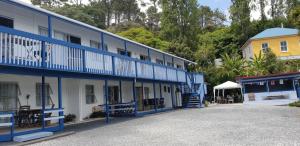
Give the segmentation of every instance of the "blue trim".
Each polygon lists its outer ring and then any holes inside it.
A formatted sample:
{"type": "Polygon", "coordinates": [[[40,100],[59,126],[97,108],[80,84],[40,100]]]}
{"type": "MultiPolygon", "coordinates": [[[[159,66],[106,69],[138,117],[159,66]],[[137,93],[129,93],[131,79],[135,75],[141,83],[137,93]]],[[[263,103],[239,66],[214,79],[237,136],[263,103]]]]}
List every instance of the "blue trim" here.
{"type": "Polygon", "coordinates": [[[43,74],[42,79],[42,93],[41,91],[42,97],[42,129],[45,129],[45,121],[44,118],[45,120],[45,115],[43,111],[45,111],[45,102],[46,98],[45,95],[46,97],[45,92],[45,77],[43,74]]]}
{"type": "Polygon", "coordinates": [[[155,107],[155,112],[157,112],[157,101],[156,103],[157,100],[156,95],[156,91],[155,82],[153,82],[153,91],[154,95],[155,107]]]}
{"type": "MultiPolygon", "coordinates": [[[[60,109],[64,108],[62,106],[62,78],[60,77],[58,77],[58,108],[60,109]]],[[[60,130],[63,130],[64,128],[64,119],[59,119],[59,124],[60,130]]],[[[59,112],[59,116],[64,116],[64,113],[63,112],[59,112]]]]}
{"type": "Polygon", "coordinates": [[[151,49],[147,48],[148,56],[148,61],[151,62],[151,59],[150,50],[151,49]]]}
{"type": "Polygon", "coordinates": [[[121,103],[123,103],[122,90],[122,80],[119,80],[119,86],[120,90],[119,88],[120,94],[120,99],[121,103]]]}
{"type": "Polygon", "coordinates": [[[104,86],[105,90],[105,105],[106,109],[105,107],[106,115],[106,123],[110,122],[109,121],[109,110],[108,103],[109,105],[108,100],[108,80],[105,80],[105,88],[104,86]]]}
{"type": "Polygon", "coordinates": [[[48,37],[51,38],[52,38],[52,19],[51,15],[48,15],[48,37]]]}
{"type": "Polygon", "coordinates": [[[137,114],[137,106],[136,93],[135,80],[134,80],[132,85],[133,89],[133,98],[135,106],[134,111],[135,117],[137,114]]]}
{"type": "Polygon", "coordinates": [[[162,93],[161,82],[159,82],[160,94],[160,98],[163,98],[162,93]]]}
{"type": "Polygon", "coordinates": [[[125,53],[126,57],[128,55],[127,48],[127,42],[128,41],[124,40],[124,45],[125,53]]]}
{"type": "Polygon", "coordinates": [[[142,80],[141,84],[142,90],[142,101],[143,105],[142,103],[143,112],[145,110],[145,106],[143,102],[144,102],[144,82],[142,80]]]}

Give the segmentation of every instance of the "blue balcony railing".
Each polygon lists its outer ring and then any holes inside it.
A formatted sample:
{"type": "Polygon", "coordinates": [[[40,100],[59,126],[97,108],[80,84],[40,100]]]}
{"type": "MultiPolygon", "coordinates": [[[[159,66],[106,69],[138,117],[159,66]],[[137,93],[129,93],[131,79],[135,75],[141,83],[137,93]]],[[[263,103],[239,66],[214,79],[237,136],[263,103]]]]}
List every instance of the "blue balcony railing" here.
{"type": "Polygon", "coordinates": [[[178,82],[186,82],[186,71],[153,63],[148,61],[144,61],[112,53],[98,49],[88,47],[74,44],[34,34],[0,26],[0,64],[6,65],[35,68],[64,71],[75,72],[82,72],[94,74],[98,74],[118,76],[127,77],[149,79],[178,82]]]}

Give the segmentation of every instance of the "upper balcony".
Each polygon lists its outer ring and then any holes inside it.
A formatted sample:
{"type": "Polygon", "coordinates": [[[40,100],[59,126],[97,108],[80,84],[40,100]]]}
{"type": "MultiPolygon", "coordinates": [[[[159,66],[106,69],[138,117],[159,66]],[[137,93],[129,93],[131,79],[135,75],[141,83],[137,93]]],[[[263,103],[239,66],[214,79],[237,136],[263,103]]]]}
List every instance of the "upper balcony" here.
{"type": "Polygon", "coordinates": [[[94,48],[88,47],[67,42],[39,35],[18,30],[0,26],[0,65],[10,66],[25,67],[61,71],[96,74],[103,75],[109,75],[113,76],[155,80],[174,82],[180,82],[185,83],[187,79],[186,72],[185,70],[158,64],[129,57],[94,48]]]}

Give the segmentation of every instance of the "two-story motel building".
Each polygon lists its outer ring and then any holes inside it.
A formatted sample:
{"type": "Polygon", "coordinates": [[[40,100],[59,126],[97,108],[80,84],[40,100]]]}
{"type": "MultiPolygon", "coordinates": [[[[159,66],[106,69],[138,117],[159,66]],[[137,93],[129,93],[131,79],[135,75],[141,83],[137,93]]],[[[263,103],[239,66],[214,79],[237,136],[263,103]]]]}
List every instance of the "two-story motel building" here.
{"type": "Polygon", "coordinates": [[[120,111],[126,112],[131,111],[133,115],[162,111],[182,106],[182,95],[188,92],[198,93],[201,99],[204,95],[204,80],[202,74],[187,72],[186,67],[194,62],[161,51],[127,39],[86,24],[57,14],[16,0],[0,0],[0,7],[0,112],[0,141],[9,140],[16,136],[41,131],[55,131],[62,130],[64,126],[64,115],[75,115],[75,122],[81,122],[88,118],[94,112],[102,108],[105,112],[107,121],[111,114],[120,111]],[[5,133],[3,127],[9,128],[5,133]]]}

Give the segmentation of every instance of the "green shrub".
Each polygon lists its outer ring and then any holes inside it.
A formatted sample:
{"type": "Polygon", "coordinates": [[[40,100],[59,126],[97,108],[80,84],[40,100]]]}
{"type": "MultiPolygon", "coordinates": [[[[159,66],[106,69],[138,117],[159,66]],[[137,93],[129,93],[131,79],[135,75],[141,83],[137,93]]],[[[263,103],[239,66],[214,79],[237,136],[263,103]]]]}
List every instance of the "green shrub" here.
{"type": "Polygon", "coordinates": [[[204,105],[205,103],[205,107],[208,107],[209,103],[206,99],[204,105]]]}
{"type": "Polygon", "coordinates": [[[300,101],[295,101],[297,102],[290,103],[289,106],[294,107],[300,107],[300,101]]]}

